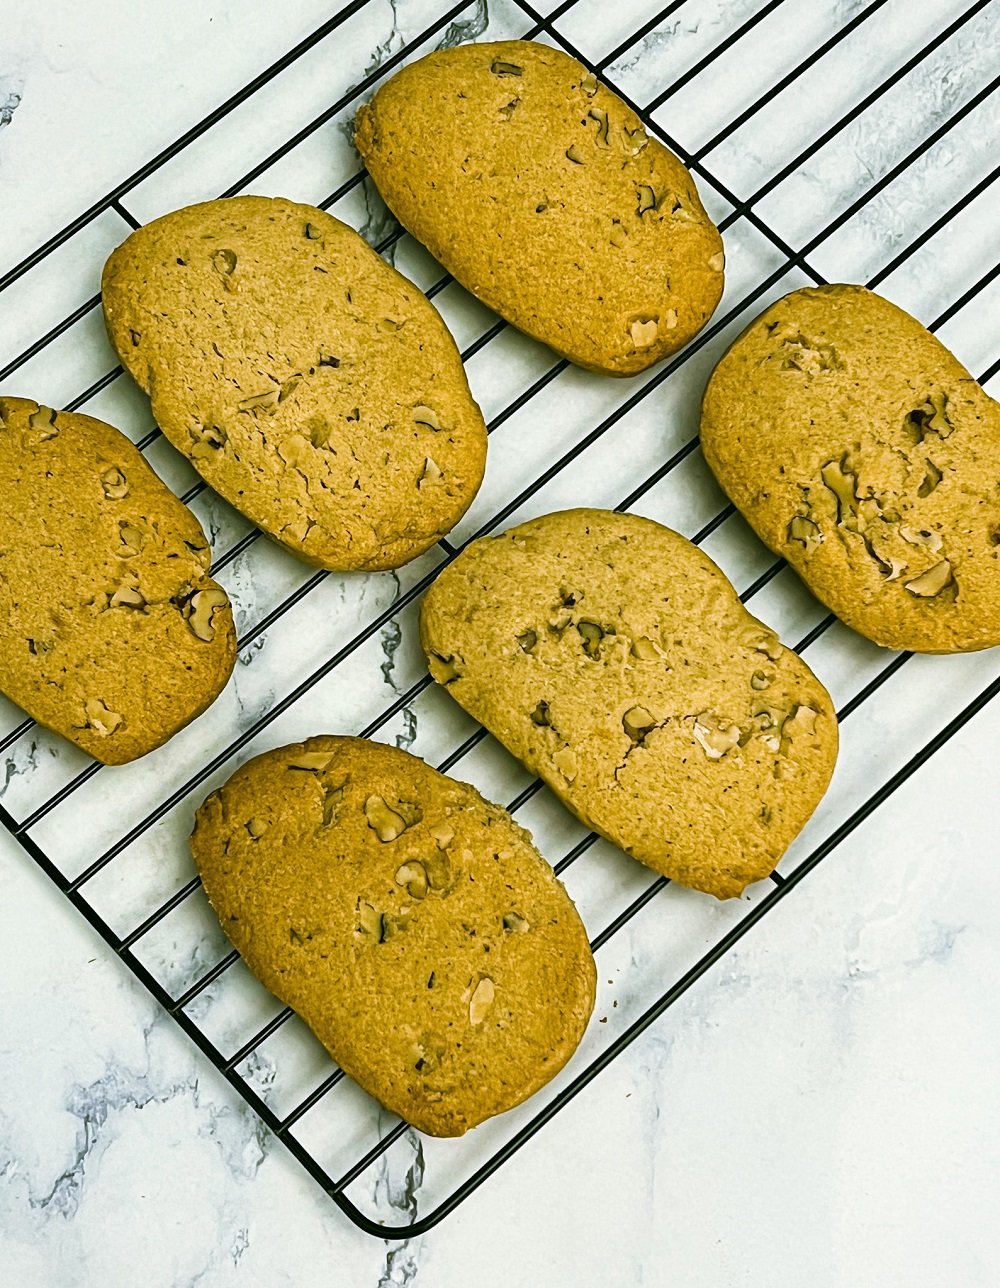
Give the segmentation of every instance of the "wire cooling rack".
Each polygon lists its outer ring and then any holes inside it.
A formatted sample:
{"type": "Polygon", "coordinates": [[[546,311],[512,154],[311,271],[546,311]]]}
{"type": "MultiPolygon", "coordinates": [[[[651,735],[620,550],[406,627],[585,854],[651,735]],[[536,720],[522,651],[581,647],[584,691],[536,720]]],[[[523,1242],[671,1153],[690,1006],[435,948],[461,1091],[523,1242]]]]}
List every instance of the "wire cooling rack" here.
{"type": "Polygon", "coordinates": [[[709,370],[736,333],[780,293],[823,280],[865,281],[918,314],[989,381],[998,373],[995,247],[998,107],[1000,20],[989,3],[822,0],[680,0],[668,5],[480,0],[441,11],[422,0],[396,0],[388,33],[384,4],[355,0],[0,278],[4,299],[60,273],[59,318],[0,370],[0,380],[30,395],[56,366],[86,387],[60,404],[102,416],[126,431],[205,524],[240,623],[240,661],[232,685],[208,714],[138,765],[104,770],[0,701],[0,821],[321,1186],[362,1230],[384,1237],[414,1236],[439,1222],[570,1102],[1000,691],[1000,668],[994,653],[933,659],[884,652],[844,628],[759,544],[715,487],[697,450],[697,403],[709,370]],[[531,1102],[455,1141],[430,1141],[384,1113],[336,1069],[299,1020],[258,986],[223,939],[186,854],[193,808],[252,753],[312,733],[338,731],[395,741],[507,802],[551,858],[591,928],[601,982],[594,1022],[571,1064],[531,1102]],[[806,656],[834,694],[842,724],[842,757],[829,794],[774,876],[722,906],[651,875],[584,829],[426,677],[415,639],[415,607],[423,590],[470,539],[551,509],[583,503],[638,511],[679,529],[713,553],[757,612],[806,656]],[[103,339],[98,298],[82,288],[128,229],[181,204],[217,196],[225,165],[233,170],[222,196],[253,189],[315,202],[353,224],[435,300],[456,336],[491,433],[490,461],[482,493],[451,538],[398,573],[345,577],[304,569],[216,498],[164,441],[103,339]],[[391,220],[349,144],[354,110],[397,66],[431,49],[468,40],[523,36],[561,46],[599,74],[687,164],[727,242],[727,291],[714,319],[684,351],[633,381],[612,381],[571,368],[476,304],[391,220]],[[288,135],[289,103],[323,104],[310,121],[288,135]],[[74,247],[97,261],[82,277],[64,271],[74,247]]]}

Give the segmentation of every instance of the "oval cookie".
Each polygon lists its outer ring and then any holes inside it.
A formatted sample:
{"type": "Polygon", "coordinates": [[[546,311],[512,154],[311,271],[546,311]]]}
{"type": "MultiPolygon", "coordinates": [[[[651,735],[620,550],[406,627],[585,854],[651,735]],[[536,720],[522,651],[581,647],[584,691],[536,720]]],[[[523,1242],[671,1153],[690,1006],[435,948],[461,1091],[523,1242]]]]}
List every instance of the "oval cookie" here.
{"type": "Polygon", "coordinates": [[[639,117],[577,61],[548,46],[525,41],[462,45],[433,53],[395,73],[357,114],[355,142],[382,196],[396,217],[467,289],[517,327],[583,367],[620,376],[640,372],[691,339],[713,313],[722,291],[724,258],[721,238],[704,210],[690,174],[671,152],[647,135],[639,117]]]}
{"type": "Polygon", "coordinates": [[[723,898],[739,895],[747,884],[768,875],[812,812],[828,784],[838,748],[836,721],[829,695],[800,658],[744,609],[728,580],[701,550],[667,528],[635,515],[580,509],[551,514],[472,544],[435,581],[422,603],[420,637],[434,678],[554,792],[584,823],[651,868],[679,882],[723,898]]]}
{"type": "Polygon", "coordinates": [[[256,757],[199,808],[191,846],[209,898],[230,938],[259,979],[307,1022],[340,1066],[383,1105],[429,1135],[453,1136],[521,1102],[548,1081],[570,1059],[594,1006],[595,968],[584,928],[563,886],[507,812],[404,751],[348,737],[317,737],[256,757]]]}
{"type": "Polygon", "coordinates": [[[208,707],[228,681],[235,662],[236,640],[227,593],[209,577],[209,544],[195,517],[160,481],[131,442],[111,426],[89,416],[54,410],[20,398],[1,398],[0,413],[0,690],[41,724],[62,735],[105,764],[123,764],[151,751],[208,707]]]}
{"type": "Polygon", "coordinates": [[[795,568],[815,595],[852,628],[885,647],[930,652],[972,650],[1000,644],[1000,408],[931,332],[899,308],[860,286],[835,285],[796,291],[772,305],[737,340],[716,367],[703,398],[701,433],[704,454],[721,484],[764,542],[795,568]]]}
{"type": "Polygon", "coordinates": [[[153,413],[164,433],[222,496],[283,545],[313,565],[339,570],[396,568],[436,543],[463,515],[483,479],[486,427],[471,397],[457,348],[436,311],[419,290],[382,260],[354,231],[319,209],[279,199],[239,197],[196,205],[162,217],[136,231],[112,254],[103,272],[102,291],[107,330],[124,366],[151,397],[153,413]]]}

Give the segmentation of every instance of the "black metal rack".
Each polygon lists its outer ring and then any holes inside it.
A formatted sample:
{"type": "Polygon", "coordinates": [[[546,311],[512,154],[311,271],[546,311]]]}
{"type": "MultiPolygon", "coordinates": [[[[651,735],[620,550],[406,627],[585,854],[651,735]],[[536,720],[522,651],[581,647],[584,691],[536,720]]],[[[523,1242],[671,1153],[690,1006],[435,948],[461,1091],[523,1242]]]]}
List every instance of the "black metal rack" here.
{"type": "MultiPolygon", "coordinates": [[[[717,358],[732,335],[772,298],[796,286],[825,280],[810,260],[900,179],[934,164],[934,151],[998,93],[1000,75],[962,91],[916,144],[886,162],[857,195],[805,238],[783,236],[766,210],[786,182],[869,113],[879,114],[892,92],[991,17],[989,0],[957,8],[836,119],[790,155],[746,198],[729,190],[712,157],[790,90],[823,95],[825,59],[884,38],[878,25],[902,7],[887,0],[837,7],[825,35],[698,145],[690,148],[658,123],[659,109],[688,87],[712,95],[723,61],[770,24],[795,19],[795,0],[730,6],[746,19],[717,17],[725,32],[646,102],[630,101],[627,54],[682,22],[725,10],[704,0],[678,0],[647,16],[595,62],[585,57],[572,33],[588,0],[566,0],[544,15],[523,0],[453,4],[226,188],[224,196],[248,189],[327,125],[333,126],[402,62],[459,39],[528,36],[565,48],[610,84],[693,172],[728,241],[741,229],[759,250],[738,300],[729,289],[716,317],[687,348],[639,380],[608,391],[600,377],[585,377],[470,304],[473,329],[462,356],[472,366],[502,338],[514,346],[500,364],[502,395],[488,420],[491,434],[542,399],[564,373],[602,409],[601,419],[544,460],[526,485],[522,468],[484,491],[489,509],[474,511],[476,528],[442,543],[409,574],[381,574],[383,605],[288,687],[214,741],[198,724],[184,734],[188,761],[159,759],[156,796],[146,781],[63,754],[60,773],[28,767],[20,802],[0,804],[0,821],[312,1176],[361,1229],[382,1237],[409,1238],[436,1224],[512,1156],[679,998],[1000,691],[1000,666],[987,660],[952,671],[961,695],[918,751],[898,755],[868,795],[834,796],[765,887],[724,917],[698,905],[699,928],[689,964],[676,961],[670,986],[642,978],[618,1025],[588,1039],[560,1078],[528,1104],[439,1153],[442,1198],[420,1216],[412,1193],[401,1225],[381,1222],[352,1198],[407,1133],[423,1173],[425,1146],[403,1122],[389,1127],[356,1099],[333,1113],[333,1150],[301,1129],[316,1111],[335,1105],[342,1074],[303,1043],[292,1054],[304,1067],[297,1092],[280,1105],[266,1044],[294,1030],[294,1016],[273,1002],[266,1022],[253,989],[240,993],[227,1045],[210,1017],[239,971],[238,956],[198,922],[199,880],[184,868],[167,897],[104,905],[129,863],[142,868],[177,815],[178,832],[203,794],[248,754],[280,740],[277,732],[305,696],[316,702],[326,679],[391,631],[381,670],[392,689],[366,692],[364,702],[378,714],[346,731],[388,736],[402,718],[404,746],[412,740],[419,703],[428,705],[439,767],[470,776],[518,786],[508,803],[514,812],[543,807],[545,788],[519,778],[483,730],[446,713],[425,674],[400,690],[393,677],[400,625],[436,574],[469,540],[497,529],[524,507],[557,508],[574,465],[612,441],[627,454],[623,431],[667,396],[670,379],[717,358]],[[89,816],[94,800],[110,815],[113,837],[97,852],[67,859],[63,838],[89,816]],[[183,937],[176,930],[156,963],[144,946],[188,914],[193,942],[186,975],[164,967],[183,937]],[[480,754],[502,768],[476,768],[480,754]]],[[[808,624],[794,645],[801,652],[828,638],[850,656],[850,682],[838,716],[845,723],[916,660],[860,645],[771,559],[699,474],[690,487],[716,508],[687,530],[698,544],[730,531],[746,573],[743,601],[769,593],[789,624],[808,624]]],[[[355,0],[0,278],[0,292],[41,267],[56,250],[112,211],[127,227],[140,225],[128,198],[327,40],[336,41],[369,2],[355,0]]],[[[960,183],[946,175],[949,204],[924,224],[919,210],[867,284],[875,288],[906,267],[992,194],[1000,165],[960,183]]],[[[248,618],[239,640],[242,658],[267,650],[267,634],[333,585],[328,573],[293,573],[282,565],[282,593],[248,618]]],[[[288,192],[351,218],[351,200],[365,196],[364,228],[384,255],[416,247],[385,216],[354,155],[351,170],[322,201],[314,193],[288,192]]],[[[657,489],[697,465],[697,437],[679,432],[658,465],[637,448],[628,461],[635,483],[616,502],[620,510],[651,504],[657,489]]],[[[608,855],[617,903],[592,945],[599,954],[669,886],[665,879],[622,868],[608,855]]],[[[87,297],[0,370],[4,382],[97,314],[99,296],[87,297]]],[[[940,329],[980,298],[1000,275],[999,261],[956,293],[943,270],[934,295],[950,301],[929,325],[940,329]]],[[[551,832],[573,840],[554,867],[567,880],[584,868],[583,858],[605,844],[560,817],[551,832]]],[[[215,573],[232,576],[261,535],[236,523],[216,547],[215,573]]],[[[188,504],[208,503],[205,485],[182,474],[156,428],[134,435],[143,451],[163,453],[188,504]]],[[[46,737],[28,720],[16,719],[0,737],[0,753],[14,758],[46,737]]],[[[108,367],[67,405],[72,410],[91,404],[116,385],[122,369],[108,367]]],[[[462,311],[461,289],[422,260],[430,298],[449,291],[462,311]]],[[[268,653],[253,663],[276,679],[283,675],[268,653]]],[[[594,902],[604,909],[607,890],[594,875],[594,902]]],[[[984,384],[1000,371],[1000,357],[978,375],[984,384]]],[[[94,361],[106,362],[108,350],[94,344],[94,361]]],[[[987,220],[974,223],[988,241],[987,220]]]]}

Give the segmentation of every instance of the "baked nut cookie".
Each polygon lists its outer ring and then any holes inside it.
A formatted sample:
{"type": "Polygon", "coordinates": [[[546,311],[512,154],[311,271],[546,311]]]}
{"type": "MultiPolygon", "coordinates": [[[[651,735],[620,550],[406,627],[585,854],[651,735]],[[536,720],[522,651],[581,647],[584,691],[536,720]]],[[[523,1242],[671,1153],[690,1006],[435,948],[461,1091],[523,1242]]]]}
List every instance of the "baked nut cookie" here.
{"type": "Polygon", "coordinates": [[[724,257],[721,238],[702,206],[691,175],[670,151],[648,136],[639,117],[577,61],[554,48],[528,41],[468,44],[432,53],[395,73],[357,114],[355,142],[384,200],[400,222],[473,294],[517,327],[582,367],[615,375],[638,373],[690,341],[710,317],[722,293],[724,257]]]}
{"type": "Polygon", "coordinates": [[[21,398],[0,398],[0,690],[39,723],[57,732],[105,764],[122,764],[152,751],[207,708],[225,686],[235,663],[236,639],[227,593],[208,574],[211,551],[196,517],[160,482],[136,448],[118,431],[100,420],[43,406],[21,398]]]}
{"type": "Polygon", "coordinates": [[[580,1041],[594,1004],[595,968],[584,926],[560,882],[507,811],[484,800],[473,788],[444,776],[406,752],[356,738],[323,736],[258,756],[243,767],[199,808],[191,845],[205,888],[225,930],[256,976],[307,1022],[343,1070],[386,1107],[431,1136],[455,1136],[526,1099],[562,1068],[580,1041]]]}
{"type": "Polygon", "coordinates": [[[971,651],[1000,643],[1000,408],[941,343],[916,320],[886,300],[859,286],[832,285],[795,291],[772,305],[739,337],[716,367],[703,398],[701,432],[703,452],[721,485],[764,542],[789,562],[817,597],[852,628],[885,647],[926,652],[971,651]]]}
{"type": "Polygon", "coordinates": [[[629,514],[579,509],[542,516],[496,537],[475,541],[437,578],[422,603],[420,638],[434,678],[558,796],[584,823],[654,870],[719,898],[738,896],[747,884],[769,875],[824,793],[837,755],[837,723],[829,695],[800,658],[744,609],[730,583],[712,561],[685,538],[650,520],[629,514]]]}
{"type": "Polygon", "coordinates": [[[288,549],[314,565],[338,570],[394,568],[427,550],[459,520],[479,488],[484,468],[487,431],[471,396],[458,352],[439,315],[418,289],[389,266],[352,230],[319,209],[281,199],[240,197],[204,203],[166,215],[132,233],[107,261],[101,286],[108,332],[124,366],[151,397],[153,412],[164,433],[223,497],[288,549]]]}

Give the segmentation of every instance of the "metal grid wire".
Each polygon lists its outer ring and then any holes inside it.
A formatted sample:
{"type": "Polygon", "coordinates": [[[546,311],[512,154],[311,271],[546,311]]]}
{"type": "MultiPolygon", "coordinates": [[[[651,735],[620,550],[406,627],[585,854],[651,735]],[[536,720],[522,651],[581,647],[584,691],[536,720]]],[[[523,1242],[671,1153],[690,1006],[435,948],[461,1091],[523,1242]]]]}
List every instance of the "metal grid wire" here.
{"type": "MultiPolygon", "coordinates": [[[[892,184],[934,162],[932,154],[999,89],[1000,75],[946,105],[931,129],[810,235],[788,242],[774,226],[784,184],[912,77],[923,77],[937,52],[973,31],[989,0],[950,13],[911,54],[743,198],[731,191],[709,161],[790,88],[823,92],[823,60],[863,43],[892,0],[837,5],[831,30],[692,151],[662,127],[659,111],[686,88],[712,95],[720,67],[731,66],[762,24],[782,22],[791,0],[734,6],[745,18],[643,103],[630,98],[629,56],[698,11],[704,0],[677,0],[652,14],[594,63],[573,38],[588,0],[565,0],[545,16],[524,0],[510,0],[497,20],[482,1],[451,6],[226,188],[224,196],[244,191],[356,105],[401,63],[459,38],[530,37],[564,48],[602,77],[691,169],[729,244],[738,234],[757,249],[735,300],[731,286],[716,317],[687,348],[633,383],[606,382],[569,370],[567,377],[603,413],[597,424],[558,442],[539,468],[519,466],[518,446],[507,448],[512,466],[471,512],[476,522],[401,573],[376,577],[375,612],[355,580],[336,589],[355,617],[349,636],[281,691],[286,659],[268,635],[338,583],[328,572],[289,571],[288,558],[264,542],[250,556],[282,568],[282,588],[241,624],[241,662],[253,657],[275,685],[253,715],[206,736],[200,722],[178,737],[183,752],[157,760],[156,788],[62,750],[49,768],[37,768],[47,734],[15,716],[0,741],[9,765],[28,764],[23,787],[0,807],[0,821],[323,1188],[362,1230],[384,1237],[415,1236],[440,1221],[566,1106],[1000,691],[996,662],[980,661],[952,671],[958,695],[927,742],[897,745],[871,793],[833,793],[771,880],[723,913],[673,887],[670,913],[694,927],[684,950],[633,982],[618,1024],[590,1034],[566,1071],[526,1106],[438,1148],[380,1112],[325,1059],[289,1010],[261,997],[205,917],[199,879],[182,866],[168,895],[147,874],[166,849],[176,855],[194,806],[246,756],[287,738],[328,729],[307,723],[330,675],[354,684],[353,661],[375,657],[392,689],[369,683],[352,711],[379,711],[349,730],[412,744],[418,712],[430,740],[417,748],[445,771],[456,770],[496,798],[509,783],[508,806],[535,830],[572,841],[554,868],[604,926],[592,941],[602,977],[613,969],[602,954],[668,886],[559,814],[539,781],[527,781],[483,730],[452,709],[414,659],[407,688],[394,681],[394,653],[420,594],[467,543],[512,519],[594,497],[572,492],[573,467],[614,441],[616,452],[629,452],[627,431],[676,385],[691,403],[726,344],[767,302],[795,286],[825,281],[809,259],[869,210],[892,184]],[[403,1223],[391,1224],[371,1201],[372,1179],[384,1174],[398,1142],[436,1179],[433,1205],[412,1195],[403,1223]],[[68,853],[67,837],[86,828],[98,808],[108,830],[98,853],[68,853]],[[282,1092],[279,1072],[284,1060],[302,1067],[282,1092]],[[182,943],[194,943],[183,970],[176,963],[182,943]],[[595,849],[601,858],[589,868],[579,860],[595,849]],[[267,1053],[284,1034],[290,1041],[277,1055],[267,1053]]],[[[867,647],[821,609],[757,542],[704,476],[696,435],[681,432],[663,461],[635,448],[629,461],[633,486],[616,504],[671,521],[676,504],[695,543],[719,542],[745,580],[741,600],[767,599],[761,614],[795,636],[799,653],[829,641],[828,665],[841,656],[845,695],[838,716],[845,723],[918,658],[867,647]],[[698,494],[710,511],[680,502],[687,492],[698,494]]],[[[0,278],[3,293],[105,215],[139,227],[128,199],[331,37],[336,41],[370,1],[355,0],[0,278]]],[[[544,393],[569,368],[469,301],[454,314],[472,327],[462,353],[475,392],[482,358],[505,342],[490,435],[524,410],[544,417],[544,393]]],[[[407,249],[424,272],[428,297],[464,296],[383,213],[356,156],[345,153],[346,177],[318,204],[360,224],[384,255],[407,249]]],[[[1000,176],[1000,164],[963,187],[952,185],[948,207],[894,239],[894,253],[866,278],[874,288],[945,243],[1000,176]]],[[[5,382],[85,324],[100,306],[95,295],[80,303],[0,370],[5,382]]],[[[212,525],[215,574],[235,573],[262,535],[234,518],[212,525]]],[[[189,504],[219,505],[201,484],[182,472],[157,428],[133,435],[189,504]]],[[[941,307],[929,325],[935,331],[974,307],[1000,273],[996,262],[941,307]]],[[[65,405],[72,410],[97,403],[122,374],[113,366],[65,405]]],[[[1000,370],[998,357],[977,377],[985,384],[1000,370]]]]}

